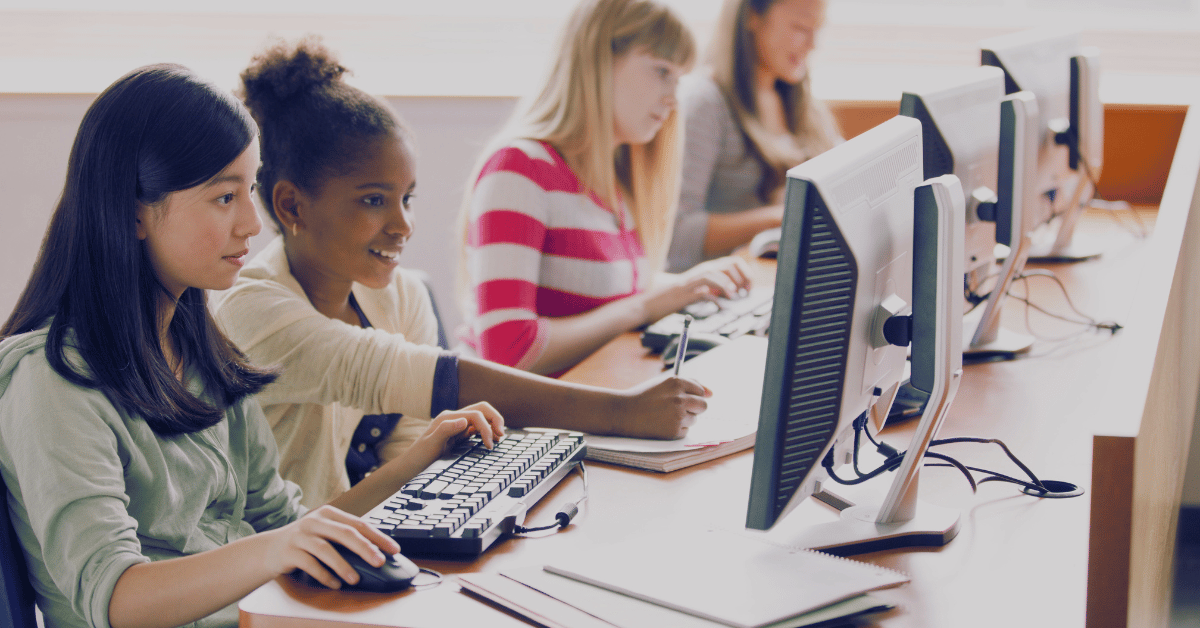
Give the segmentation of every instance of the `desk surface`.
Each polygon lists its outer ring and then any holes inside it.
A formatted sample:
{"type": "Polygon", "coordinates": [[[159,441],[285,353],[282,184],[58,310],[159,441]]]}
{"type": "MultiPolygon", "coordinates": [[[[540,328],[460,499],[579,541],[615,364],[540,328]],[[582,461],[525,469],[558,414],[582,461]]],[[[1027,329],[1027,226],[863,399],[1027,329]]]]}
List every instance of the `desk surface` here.
{"type": "MultiPolygon", "coordinates": [[[[911,574],[911,584],[877,594],[902,609],[878,620],[880,626],[1082,626],[1087,588],[1089,497],[1039,501],[1001,483],[982,484],[974,496],[958,471],[930,467],[922,473],[921,498],[962,511],[961,532],[946,548],[871,553],[857,558],[911,574]]],[[[1104,364],[1121,359],[1122,343],[1088,331],[1070,342],[1038,341],[1030,358],[1013,362],[969,365],[941,436],[983,436],[1003,439],[1040,477],[1070,481],[1090,489],[1092,433],[1088,418],[1076,410],[1104,364]]],[[[543,538],[503,540],[476,562],[416,561],[447,574],[481,571],[491,572],[544,563],[575,548],[616,544],[637,546],[647,530],[669,530],[684,526],[742,527],[753,452],[748,451],[665,475],[594,463],[590,465],[590,498],[569,529],[543,538]]],[[[520,625],[518,621],[443,584],[439,589],[390,596],[316,591],[280,578],[248,596],[242,603],[242,626],[325,625],[330,620],[352,623],[417,626],[458,625],[459,621],[486,621],[485,625],[520,625]]],[[[1090,215],[1080,230],[1101,235],[1106,254],[1091,263],[1052,267],[1069,289],[1072,302],[1093,319],[1123,321],[1148,247],[1110,216],[1090,215]]],[[[641,348],[634,333],[618,339],[568,375],[566,379],[623,386],[659,372],[660,363],[641,348]]],[[[973,465],[1017,472],[993,446],[958,444],[948,451],[973,465]]],[[[547,521],[559,504],[578,495],[582,484],[574,474],[530,512],[530,522],[547,521]]],[[[1048,279],[1033,279],[1028,287],[1033,301],[1051,311],[1072,316],[1060,290],[1048,279]]],[[[810,504],[797,510],[770,534],[786,539],[790,529],[833,516],[821,506],[810,504]]],[[[1033,331],[1050,339],[1076,333],[1079,327],[1030,312],[1033,331]]],[[[1025,330],[1025,308],[1014,298],[1005,306],[1005,326],[1018,331],[1025,330]]],[[[912,422],[884,430],[885,441],[904,447],[912,422]]]]}

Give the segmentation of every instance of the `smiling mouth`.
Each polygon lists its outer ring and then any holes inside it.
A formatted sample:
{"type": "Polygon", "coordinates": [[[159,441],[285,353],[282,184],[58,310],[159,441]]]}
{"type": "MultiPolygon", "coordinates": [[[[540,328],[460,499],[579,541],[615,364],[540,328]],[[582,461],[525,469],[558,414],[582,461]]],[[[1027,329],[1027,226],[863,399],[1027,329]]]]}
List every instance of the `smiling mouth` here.
{"type": "Polygon", "coordinates": [[[399,251],[390,252],[386,252],[381,250],[375,249],[368,249],[370,253],[376,256],[384,259],[390,261],[396,261],[400,253],[399,251]]]}

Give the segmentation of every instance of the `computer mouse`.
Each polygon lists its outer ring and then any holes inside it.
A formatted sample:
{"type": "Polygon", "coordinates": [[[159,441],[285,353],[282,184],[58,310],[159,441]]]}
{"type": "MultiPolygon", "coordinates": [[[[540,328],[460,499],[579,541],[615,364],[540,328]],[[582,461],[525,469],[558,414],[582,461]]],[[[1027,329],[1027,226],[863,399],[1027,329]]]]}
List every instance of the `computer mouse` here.
{"type": "MultiPolygon", "coordinates": [[[[684,362],[707,351],[730,341],[728,337],[715,333],[700,332],[689,333],[688,344],[684,358],[684,362]]],[[[663,350],[662,357],[665,368],[673,368],[679,343],[680,336],[676,335],[671,339],[663,350]]]]}
{"type": "Polygon", "coordinates": [[[755,235],[752,239],[748,246],[749,254],[754,257],[769,258],[776,258],[778,253],[781,234],[781,228],[777,228],[779,227],[765,230],[755,235]]]}
{"type": "MultiPolygon", "coordinates": [[[[352,585],[343,581],[342,589],[351,591],[396,592],[408,588],[421,570],[412,561],[400,554],[391,555],[381,568],[373,566],[354,552],[336,543],[332,545],[360,576],[359,582],[352,585]]],[[[294,578],[311,586],[322,587],[325,586],[305,572],[298,570],[292,573],[294,578]]]]}

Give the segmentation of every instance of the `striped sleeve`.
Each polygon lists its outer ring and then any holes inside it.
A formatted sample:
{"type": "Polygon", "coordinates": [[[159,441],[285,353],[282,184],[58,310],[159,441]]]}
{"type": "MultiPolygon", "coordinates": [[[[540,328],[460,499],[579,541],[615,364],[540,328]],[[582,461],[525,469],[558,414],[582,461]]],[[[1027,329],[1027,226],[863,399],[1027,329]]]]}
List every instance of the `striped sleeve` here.
{"type": "Polygon", "coordinates": [[[545,186],[553,187],[568,184],[560,180],[553,163],[531,156],[518,147],[508,147],[499,151],[487,162],[475,186],[470,205],[470,222],[467,245],[468,273],[475,303],[472,330],[480,357],[525,370],[538,359],[545,345],[549,325],[537,315],[538,288],[547,230],[547,202],[545,186]]]}

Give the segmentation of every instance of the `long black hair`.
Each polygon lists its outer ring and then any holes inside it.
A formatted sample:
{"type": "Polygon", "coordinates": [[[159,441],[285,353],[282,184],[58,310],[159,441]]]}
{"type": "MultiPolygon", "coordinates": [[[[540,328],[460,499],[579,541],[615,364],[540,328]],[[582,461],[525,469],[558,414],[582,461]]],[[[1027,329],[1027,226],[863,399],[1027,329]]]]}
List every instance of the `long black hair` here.
{"type": "Polygon", "coordinates": [[[71,151],[63,193],[54,212],[30,278],[6,324],[0,330],[0,339],[49,326],[46,354],[53,369],[68,381],[104,392],[115,405],[142,419],[161,437],[198,431],[219,423],[225,408],[274,380],[274,373],[254,368],[217,327],[209,312],[204,289],[187,288],[177,301],[169,330],[185,364],[202,378],[206,391],[220,407],[215,407],[191,394],[168,366],[159,338],[160,302],[171,297],[157,277],[145,245],[136,234],[137,207],[158,205],[171,193],[205,183],[234,161],[253,141],[257,130],[246,110],[236,99],[178,65],[155,65],[136,69],[109,86],[86,111],[71,151]],[[67,358],[68,345],[77,351],[84,364],[67,358]]]}
{"type": "Polygon", "coordinates": [[[309,35],[292,44],[282,41],[276,42],[254,58],[241,76],[242,86],[240,93],[261,130],[262,164],[258,174],[258,185],[261,198],[277,227],[281,226],[273,206],[273,191],[277,182],[286,179],[309,194],[319,194],[325,181],[351,171],[360,162],[364,146],[378,138],[393,135],[412,145],[412,137],[406,126],[386,103],[344,82],[342,77],[348,71],[321,42],[319,37],[309,35]]]}

